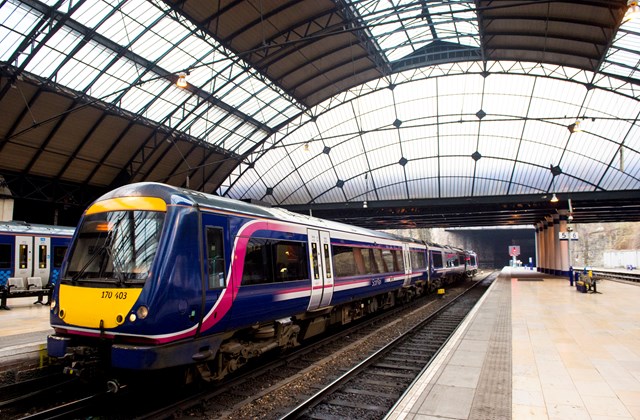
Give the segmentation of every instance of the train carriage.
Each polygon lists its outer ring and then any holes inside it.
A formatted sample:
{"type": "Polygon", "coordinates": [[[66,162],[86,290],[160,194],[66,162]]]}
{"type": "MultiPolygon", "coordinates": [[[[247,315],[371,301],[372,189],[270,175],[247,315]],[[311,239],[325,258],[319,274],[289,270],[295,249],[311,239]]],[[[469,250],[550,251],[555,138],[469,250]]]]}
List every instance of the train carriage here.
{"type": "Polygon", "coordinates": [[[474,277],[478,271],[478,266],[477,255],[474,251],[470,250],[464,250],[465,258],[465,266],[466,276],[470,278],[474,277]]]}
{"type": "Polygon", "coordinates": [[[203,378],[219,379],[254,357],[272,349],[290,347],[337,324],[345,324],[375,311],[429,290],[429,264],[425,244],[406,238],[293,213],[281,209],[264,207],[155,183],[141,183],[122,187],[100,198],[86,210],[77,229],[62,278],[53,295],[51,321],[55,333],[48,338],[48,355],[74,360],[74,372],[81,372],[107,360],[110,368],[125,370],[149,370],[196,364],[203,378]]]}
{"type": "Polygon", "coordinates": [[[38,278],[42,285],[55,284],[58,280],[64,257],[68,246],[75,229],[70,227],[54,226],[13,221],[0,222],[0,286],[6,286],[10,279],[25,283],[31,278],[38,278]]]}

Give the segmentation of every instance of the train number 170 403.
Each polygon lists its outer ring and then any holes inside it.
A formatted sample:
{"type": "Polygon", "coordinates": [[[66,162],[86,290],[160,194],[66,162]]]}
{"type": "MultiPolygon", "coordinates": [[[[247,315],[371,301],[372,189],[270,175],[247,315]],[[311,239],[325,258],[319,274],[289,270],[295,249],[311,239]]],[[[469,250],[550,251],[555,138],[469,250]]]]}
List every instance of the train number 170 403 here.
{"type": "Polygon", "coordinates": [[[127,292],[125,291],[111,292],[113,291],[102,291],[101,299],[112,299],[114,298],[123,300],[127,298],[127,292]]]}

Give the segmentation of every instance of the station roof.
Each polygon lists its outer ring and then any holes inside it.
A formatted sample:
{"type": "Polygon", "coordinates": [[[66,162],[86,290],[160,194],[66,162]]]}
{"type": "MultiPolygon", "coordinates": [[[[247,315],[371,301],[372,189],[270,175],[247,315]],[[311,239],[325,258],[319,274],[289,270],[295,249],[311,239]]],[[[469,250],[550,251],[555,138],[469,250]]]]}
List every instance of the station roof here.
{"type": "Polygon", "coordinates": [[[639,100],[640,26],[637,20],[625,21],[627,0],[545,1],[506,0],[474,1],[285,0],[281,1],[140,0],[104,1],[5,0],[0,7],[0,172],[14,196],[82,206],[109,188],[131,182],[156,181],[245,200],[259,200],[303,212],[375,228],[531,224],[573,202],[575,222],[640,220],[640,137],[638,133],[639,100]],[[186,77],[187,88],[175,86],[180,75],[186,77]],[[548,203],[555,193],[561,202],[548,203]]]}

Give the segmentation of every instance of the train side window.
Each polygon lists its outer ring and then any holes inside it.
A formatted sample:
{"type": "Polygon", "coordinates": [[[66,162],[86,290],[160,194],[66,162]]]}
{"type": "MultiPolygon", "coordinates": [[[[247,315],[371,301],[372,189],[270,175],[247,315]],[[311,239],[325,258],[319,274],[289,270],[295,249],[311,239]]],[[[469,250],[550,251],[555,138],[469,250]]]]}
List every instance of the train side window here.
{"type": "Polygon", "coordinates": [[[394,255],[393,255],[391,250],[387,249],[383,249],[382,252],[383,259],[385,264],[385,272],[387,272],[398,271],[395,264],[394,263],[394,255]]]}
{"type": "Polygon", "coordinates": [[[55,267],[61,267],[67,250],[67,246],[54,246],[53,249],[53,257],[52,266],[55,267]]]}
{"type": "Polygon", "coordinates": [[[267,239],[252,238],[248,241],[242,275],[242,285],[249,285],[273,282],[271,264],[271,248],[267,239]]]}
{"type": "Polygon", "coordinates": [[[277,241],[272,244],[272,253],[275,258],[275,267],[276,271],[274,277],[275,281],[281,282],[308,279],[309,277],[307,261],[307,244],[303,242],[285,241],[277,241]]]}
{"type": "Polygon", "coordinates": [[[21,269],[25,269],[27,268],[28,260],[28,245],[21,244],[19,247],[19,268],[21,269]]]}
{"type": "Polygon", "coordinates": [[[380,265],[378,261],[375,256],[375,251],[373,248],[369,248],[368,251],[368,256],[370,264],[370,273],[375,274],[380,273],[380,265]]]}
{"type": "Polygon", "coordinates": [[[340,246],[334,245],[332,248],[334,263],[334,269],[336,277],[344,277],[353,276],[357,274],[356,266],[356,262],[353,251],[353,247],[340,246]]]}
{"type": "Polygon", "coordinates": [[[431,256],[432,258],[433,268],[443,268],[443,260],[442,253],[440,252],[432,252],[431,256]]]}
{"type": "Polygon", "coordinates": [[[383,273],[387,272],[386,266],[382,255],[382,250],[379,248],[374,248],[373,251],[374,258],[378,273],[383,273]]]}
{"type": "Polygon", "coordinates": [[[410,254],[411,260],[411,264],[414,271],[417,270],[422,270],[426,268],[426,262],[425,253],[421,251],[411,251],[410,254]]]}
{"type": "Polygon", "coordinates": [[[209,289],[222,288],[226,286],[225,265],[223,241],[223,231],[221,228],[211,227],[207,227],[206,231],[207,239],[207,260],[209,289]]]}
{"type": "Polygon", "coordinates": [[[391,250],[394,260],[393,268],[394,266],[394,271],[404,271],[404,260],[402,254],[402,252],[398,250],[391,250]]]}
{"type": "Polygon", "coordinates": [[[45,245],[40,245],[38,250],[39,254],[39,258],[38,262],[40,270],[41,269],[46,269],[47,267],[47,246],[45,245]]]}
{"type": "Polygon", "coordinates": [[[7,244],[0,244],[0,269],[6,269],[11,268],[11,245],[7,244]]]}

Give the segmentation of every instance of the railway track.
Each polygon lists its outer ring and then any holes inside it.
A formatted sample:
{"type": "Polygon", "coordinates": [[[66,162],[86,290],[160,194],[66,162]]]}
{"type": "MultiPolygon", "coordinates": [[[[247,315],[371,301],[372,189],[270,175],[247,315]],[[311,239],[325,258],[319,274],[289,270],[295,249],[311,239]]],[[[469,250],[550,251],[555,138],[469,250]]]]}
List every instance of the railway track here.
{"type": "Polygon", "coordinates": [[[75,378],[59,374],[55,374],[35,378],[21,382],[0,386],[0,419],[40,419],[63,418],[74,418],[77,413],[95,403],[97,395],[92,389],[75,378]]]}
{"type": "Polygon", "coordinates": [[[640,283],[640,272],[635,272],[631,271],[623,273],[619,272],[602,270],[593,270],[592,272],[593,276],[599,279],[603,279],[617,281],[631,282],[636,283],[640,283]]]}
{"type": "MultiPolygon", "coordinates": [[[[126,418],[149,419],[174,418],[180,416],[235,419],[246,418],[274,418],[284,415],[303,401],[316,390],[329,384],[371,352],[387,343],[409,328],[405,323],[416,323],[405,319],[413,317],[424,319],[426,313],[431,313],[468,287],[468,283],[448,289],[445,299],[439,299],[432,295],[415,301],[410,305],[404,305],[288,354],[282,355],[274,354],[271,359],[261,359],[259,365],[255,365],[231,379],[214,385],[180,389],[164,383],[155,390],[129,387],[123,392],[100,397],[100,393],[86,394],[57,407],[38,405],[37,414],[33,409],[23,412],[23,416],[0,416],[4,418],[71,418],[99,416],[104,419],[122,418],[123,413],[113,407],[128,407],[126,418]]],[[[412,369],[414,376],[419,369],[416,364],[412,369]]]]}
{"type": "Polygon", "coordinates": [[[445,306],[411,330],[391,342],[376,352],[282,417],[286,420],[302,418],[317,419],[340,418],[377,419],[383,418],[393,406],[407,388],[434,357],[486,290],[487,286],[480,283],[478,285],[445,306]]]}

